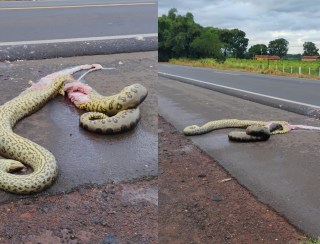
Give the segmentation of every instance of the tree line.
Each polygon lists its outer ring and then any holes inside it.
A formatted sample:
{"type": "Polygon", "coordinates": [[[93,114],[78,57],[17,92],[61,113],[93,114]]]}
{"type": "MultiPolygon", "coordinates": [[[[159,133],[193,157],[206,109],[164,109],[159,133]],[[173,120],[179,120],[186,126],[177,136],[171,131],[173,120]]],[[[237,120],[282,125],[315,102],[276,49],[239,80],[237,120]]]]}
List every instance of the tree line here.
{"type": "MultiPolygon", "coordinates": [[[[289,43],[286,39],[282,38],[276,39],[269,42],[268,46],[264,44],[257,44],[252,46],[247,50],[249,40],[244,31],[237,29],[221,29],[213,27],[203,27],[194,21],[194,16],[189,12],[185,15],[177,15],[177,9],[173,8],[169,10],[168,15],[163,15],[158,18],[158,41],[159,61],[167,61],[172,58],[215,58],[217,61],[222,62],[228,57],[243,58],[252,58],[256,55],[276,55],[282,58],[287,55],[289,43]]],[[[313,42],[306,42],[302,45],[304,51],[302,55],[312,56],[319,55],[318,49],[313,42]]]]}

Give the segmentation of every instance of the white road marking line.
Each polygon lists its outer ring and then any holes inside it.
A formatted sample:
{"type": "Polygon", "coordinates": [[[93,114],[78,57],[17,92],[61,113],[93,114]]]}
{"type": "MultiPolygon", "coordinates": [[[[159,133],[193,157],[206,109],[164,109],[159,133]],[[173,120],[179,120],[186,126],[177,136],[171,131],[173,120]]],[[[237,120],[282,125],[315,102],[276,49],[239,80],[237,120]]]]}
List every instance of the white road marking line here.
{"type": "Polygon", "coordinates": [[[150,37],[156,37],[159,35],[156,33],[151,33],[149,34],[138,34],[128,35],[112,36],[92,37],[77,38],[63,39],[42,40],[27,41],[9,42],[2,42],[1,41],[0,46],[22,45],[35,44],[40,44],[57,43],[70,42],[89,41],[109,40],[113,40],[126,39],[135,38],[139,40],[143,40],[143,38],[150,37]]]}
{"type": "Polygon", "coordinates": [[[4,7],[0,8],[0,11],[7,10],[27,10],[46,9],[56,9],[75,8],[102,7],[110,7],[129,6],[150,5],[155,5],[158,3],[154,2],[142,2],[138,3],[124,3],[106,4],[99,4],[75,5],[68,5],[62,6],[64,5],[58,6],[41,6],[23,7],[4,7]]]}
{"type": "Polygon", "coordinates": [[[158,72],[158,74],[161,74],[170,76],[180,78],[205,84],[209,85],[223,88],[235,91],[237,91],[245,93],[259,96],[267,98],[269,98],[285,102],[287,102],[299,105],[308,106],[316,109],[320,109],[320,106],[310,104],[306,103],[299,102],[281,98],[267,95],[253,92],[248,91],[236,88],[234,88],[217,84],[207,82],[195,79],[179,76],[162,72],[158,72]]]}

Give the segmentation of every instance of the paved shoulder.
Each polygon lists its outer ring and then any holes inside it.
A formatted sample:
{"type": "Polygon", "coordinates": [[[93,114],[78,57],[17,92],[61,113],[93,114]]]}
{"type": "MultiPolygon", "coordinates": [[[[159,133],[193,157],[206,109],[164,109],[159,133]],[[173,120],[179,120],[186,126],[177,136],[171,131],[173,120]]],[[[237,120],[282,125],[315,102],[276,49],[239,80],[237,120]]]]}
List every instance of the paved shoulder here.
{"type": "MultiPolygon", "coordinates": [[[[284,135],[274,135],[266,142],[242,144],[229,142],[227,136],[228,130],[220,130],[199,136],[189,137],[195,144],[210,155],[262,201],[273,207],[278,212],[285,215],[293,224],[307,233],[316,236],[320,234],[319,220],[320,216],[320,193],[318,185],[320,172],[319,155],[319,133],[303,131],[292,132],[284,135]]],[[[302,124],[320,126],[319,121],[314,119],[255,103],[179,82],[160,77],[157,86],[159,114],[181,131],[186,126],[194,124],[200,125],[212,120],[231,118],[259,120],[285,120],[295,124],[302,124]]]]}

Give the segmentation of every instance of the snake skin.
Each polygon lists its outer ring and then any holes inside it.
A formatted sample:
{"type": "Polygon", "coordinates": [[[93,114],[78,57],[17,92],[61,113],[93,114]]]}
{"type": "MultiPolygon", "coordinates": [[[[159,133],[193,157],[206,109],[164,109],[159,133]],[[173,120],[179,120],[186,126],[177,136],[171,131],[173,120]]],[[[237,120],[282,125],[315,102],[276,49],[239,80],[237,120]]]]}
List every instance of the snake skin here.
{"type": "Polygon", "coordinates": [[[94,90],[92,89],[88,95],[90,101],[77,106],[79,108],[90,112],[80,115],[80,126],[87,130],[101,134],[113,134],[125,132],[135,127],[140,118],[140,110],[136,107],[146,99],[148,93],[146,88],[140,84],[134,84],[124,88],[120,93],[112,96],[103,96],[94,90]]]}
{"type": "MultiPolygon", "coordinates": [[[[291,129],[287,121],[271,121],[267,122],[263,121],[243,120],[233,119],[225,119],[223,120],[219,120],[211,121],[201,126],[193,125],[186,127],[183,131],[184,134],[188,136],[199,135],[207,133],[211,131],[219,129],[232,128],[247,128],[251,126],[256,126],[261,127],[269,125],[271,122],[277,124],[281,125],[281,128],[276,129],[270,132],[270,134],[279,134],[288,133],[291,129]]],[[[268,139],[268,137],[264,137],[251,135],[248,135],[244,132],[231,132],[229,135],[229,139],[236,141],[259,141],[268,139]]]]}
{"type": "Polygon", "coordinates": [[[12,129],[17,122],[23,118],[37,111],[56,95],[63,82],[71,78],[68,74],[57,78],[50,84],[48,88],[36,90],[30,90],[22,94],[0,106],[0,154],[10,159],[0,159],[0,189],[10,192],[21,194],[26,194],[38,192],[51,185],[57,177],[58,169],[55,157],[49,151],[33,142],[14,133],[12,129]],[[29,165],[33,170],[32,174],[22,175],[11,174],[10,172],[24,167],[24,164],[29,165]]]}

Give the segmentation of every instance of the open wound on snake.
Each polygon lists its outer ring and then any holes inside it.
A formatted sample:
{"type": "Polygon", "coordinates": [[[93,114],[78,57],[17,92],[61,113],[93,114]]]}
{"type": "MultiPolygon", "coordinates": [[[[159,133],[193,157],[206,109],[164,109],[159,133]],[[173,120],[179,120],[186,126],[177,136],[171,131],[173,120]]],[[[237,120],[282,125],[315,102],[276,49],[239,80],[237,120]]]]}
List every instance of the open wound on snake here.
{"type": "Polygon", "coordinates": [[[140,111],[137,106],[144,101],[147,95],[147,89],[140,84],[134,84],[126,87],[117,94],[110,96],[104,96],[100,94],[88,85],[77,81],[64,84],[63,91],[68,94],[69,99],[79,108],[88,111],[88,112],[81,115],[79,125],[86,130],[101,134],[115,134],[125,132],[135,127],[140,119],[140,111]]]}

